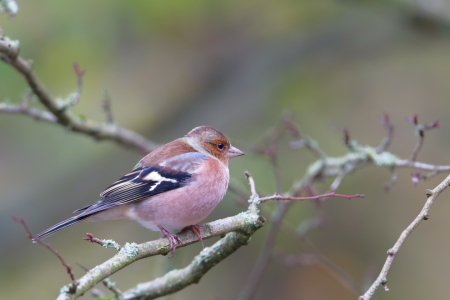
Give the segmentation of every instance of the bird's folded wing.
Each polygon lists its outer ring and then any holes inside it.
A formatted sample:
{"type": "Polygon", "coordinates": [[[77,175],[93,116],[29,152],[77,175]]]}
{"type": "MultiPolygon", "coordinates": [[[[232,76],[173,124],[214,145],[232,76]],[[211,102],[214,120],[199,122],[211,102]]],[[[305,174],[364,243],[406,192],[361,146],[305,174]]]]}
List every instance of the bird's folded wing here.
{"type": "Polygon", "coordinates": [[[93,204],[76,211],[82,211],[80,215],[89,215],[120,205],[134,202],[149,198],[149,197],[182,187],[190,183],[191,178],[200,165],[201,162],[209,156],[196,152],[179,155],[170,159],[164,160],[156,166],[141,166],[133,170],[115,182],[100,194],[102,199],[93,204]]]}

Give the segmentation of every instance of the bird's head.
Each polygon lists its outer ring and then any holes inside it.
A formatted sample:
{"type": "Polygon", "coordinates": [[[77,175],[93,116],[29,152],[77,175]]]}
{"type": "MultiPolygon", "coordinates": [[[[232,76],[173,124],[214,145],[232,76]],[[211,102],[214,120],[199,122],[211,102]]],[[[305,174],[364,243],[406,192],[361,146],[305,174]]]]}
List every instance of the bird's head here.
{"type": "Polygon", "coordinates": [[[205,150],[209,153],[217,158],[224,163],[228,162],[229,158],[244,155],[242,151],[231,145],[228,138],[224,134],[217,130],[211,127],[207,126],[199,126],[190,131],[185,137],[187,139],[193,143],[197,146],[205,150]]]}

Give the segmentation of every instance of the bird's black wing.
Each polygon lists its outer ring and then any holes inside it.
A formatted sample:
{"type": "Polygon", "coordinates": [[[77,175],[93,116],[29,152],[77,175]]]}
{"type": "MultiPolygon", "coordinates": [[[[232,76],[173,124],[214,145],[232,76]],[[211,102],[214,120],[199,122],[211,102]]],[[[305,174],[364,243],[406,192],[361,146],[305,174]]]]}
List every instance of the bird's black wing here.
{"type": "Polygon", "coordinates": [[[90,215],[107,209],[116,206],[142,200],[158,194],[185,186],[192,175],[184,172],[174,172],[170,169],[161,167],[138,167],[115,182],[101,193],[100,195],[102,199],[87,207],[83,208],[81,215],[90,215]]]}

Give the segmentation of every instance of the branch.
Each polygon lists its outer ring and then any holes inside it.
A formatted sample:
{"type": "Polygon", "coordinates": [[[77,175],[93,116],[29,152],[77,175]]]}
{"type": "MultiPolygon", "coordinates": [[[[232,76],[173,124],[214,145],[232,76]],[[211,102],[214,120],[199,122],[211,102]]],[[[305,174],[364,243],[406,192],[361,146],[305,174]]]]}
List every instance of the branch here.
{"type": "Polygon", "coordinates": [[[1,35],[0,37],[0,53],[4,54],[5,55],[11,59],[15,59],[18,55],[20,50],[19,47],[19,41],[13,41],[6,37],[1,38],[1,35]]]}
{"type": "MultiPolygon", "coordinates": [[[[44,120],[58,124],[71,131],[87,135],[97,140],[110,140],[126,147],[130,147],[138,150],[143,153],[147,153],[157,148],[155,143],[132,131],[119,127],[114,124],[104,123],[100,123],[90,120],[86,120],[76,115],[70,111],[66,102],[52,97],[43,83],[39,81],[32,68],[32,63],[25,61],[22,57],[18,56],[19,50],[19,41],[11,41],[6,37],[0,37],[0,55],[3,60],[23,76],[34,94],[49,112],[37,111],[31,108],[26,111],[20,111],[21,114],[28,115],[44,120]]],[[[74,97],[69,97],[69,104],[77,104],[82,86],[82,77],[85,71],[80,71],[76,64],[73,65],[78,79],[78,87],[77,92],[74,97]]],[[[17,107],[14,109],[7,107],[10,113],[15,110],[17,111],[17,107]]],[[[6,112],[4,108],[1,112],[6,112]]],[[[1,105],[5,108],[4,104],[1,105]]]]}
{"type": "Polygon", "coordinates": [[[251,190],[251,194],[254,195],[256,195],[257,194],[255,186],[255,183],[252,175],[246,170],[245,169],[245,174],[247,179],[248,179],[251,190]]]}
{"type": "Polygon", "coordinates": [[[95,236],[91,233],[86,233],[87,238],[83,238],[83,240],[86,240],[92,242],[90,243],[95,243],[101,245],[102,247],[109,248],[114,248],[118,251],[119,251],[123,248],[118,243],[112,240],[103,240],[93,237],[95,236]]]}
{"type": "Polygon", "coordinates": [[[68,105],[72,106],[76,105],[79,101],[80,100],[83,86],[83,82],[82,80],[86,72],[86,70],[80,70],[78,63],[74,62],[73,64],[73,68],[75,73],[77,76],[77,91],[69,97],[68,105]]]}
{"type": "Polygon", "coordinates": [[[72,269],[70,265],[66,263],[57,250],[53,249],[51,245],[38,239],[35,239],[25,222],[24,219],[20,218],[12,217],[13,221],[22,224],[27,233],[27,238],[36,242],[43,246],[53,253],[60,261],[63,266],[64,266],[72,281],[72,285],[71,283],[66,289],[68,294],[74,294],[77,288],[78,284],[78,283],[72,271],[72,269]]]}
{"type": "Polygon", "coordinates": [[[272,216],[271,220],[272,222],[270,230],[263,249],[258,259],[247,280],[246,284],[243,289],[239,295],[238,300],[244,300],[249,299],[252,297],[258,283],[270,258],[272,249],[273,249],[276,240],[277,234],[279,230],[284,217],[293,202],[289,201],[290,202],[281,202],[272,216]]]}
{"type": "Polygon", "coordinates": [[[0,113],[13,114],[20,114],[29,116],[35,119],[35,120],[49,122],[49,123],[53,123],[57,122],[57,121],[56,117],[52,114],[46,111],[41,110],[36,108],[29,107],[25,107],[21,105],[12,105],[5,103],[0,103],[0,113]]]}
{"type": "MultiPolygon", "coordinates": [[[[360,146],[355,140],[351,141],[348,129],[344,130],[344,142],[347,146],[350,152],[343,156],[339,157],[321,157],[309,166],[303,178],[292,185],[291,189],[282,197],[295,197],[297,193],[319,179],[326,177],[335,177],[338,185],[345,175],[359,168],[370,165],[374,165],[380,167],[384,167],[391,171],[397,168],[411,168],[419,170],[426,170],[433,173],[428,174],[433,176],[439,173],[450,171],[450,166],[438,166],[412,161],[409,159],[401,159],[389,152],[384,151],[378,154],[376,148],[369,146],[360,146]]],[[[253,269],[248,278],[247,282],[239,296],[239,300],[246,300],[252,298],[258,283],[270,258],[270,254],[275,244],[275,241],[283,219],[293,203],[292,201],[283,201],[272,215],[271,219],[272,223],[269,234],[263,249],[253,269]]]]}
{"type": "Polygon", "coordinates": [[[9,14],[9,17],[14,17],[18,12],[18,6],[15,0],[0,0],[0,13],[5,13],[9,14]]]}
{"type": "MultiPolygon", "coordinates": [[[[118,300],[123,300],[122,293],[119,289],[115,287],[116,283],[111,281],[109,278],[107,278],[102,280],[103,285],[108,289],[112,291],[117,299],[118,300]]],[[[77,265],[85,271],[87,272],[91,271],[87,268],[86,268],[80,264],[77,263],[77,265]]]]}
{"type": "Polygon", "coordinates": [[[387,137],[385,137],[381,143],[376,149],[377,153],[382,153],[380,152],[386,151],[390,144],[392,140],[394,131],[394,127],[392,123],[390,123],[390,118],[389,114],[385,113],[384,113],[381,119],[382,119],[382,123],[388,133],[387,137]]]}
{"type": "Polygon", "coordinates": [[[111,100],[108,92],[105,89],[104,94],[104,98],[102,102],[102,107],[105,113],[106,117],[106,122],[112,124],[114,123],[114,120],[111,107],[111,100]]]}
{"type": "Polygon", "coordinates": [[[418,123],[418,116],[416,113],[412,118],[407,116],[406,120],[416,126],[416,133],[419,137],[419,140],[415,147],[411,156],[409,160],[411,161],[415,161],[417,156],[423,145],[424,139],[425,131],[430,129],[439,128],[439,122],[438,120],[432,123],[427,123],[423,125],[418,123]]]}
{"type": "MultiPolygon", "coordinates": [[[[264,225],[265,219],[259,216],[251,210],[232,217],[219,220],[206,224],[201,228],[201,232],[203,239],[219,236],[232,232],[236,232],[236,234],[229,235],[225,243],[220,241],[211,247],[204,249],[195,261],[199,262],[200,257],[203,261],[203,266],[194,267],[193,265],[187,268],[196,273],[192,275],[180,270],[176,281],[171,283],[178,288],[168,291],[174,292],[194,282],[191,278],[196,278],[202,272],[206,273],[214,264],[219,262],[243,245],[243,239],[248,239],[258,229],[264,225]],[[223,249],[219,245],[222,245],[229,250],[224,257],[223,249]],[[239,246],[235,245],[229,245],[233,241],[239,242],[239,246]],[[213,265],[209,264],[208,259],[212,259],[213,265]],[[182,278],[190,278],[187,282],[182,278]],[[178,283],[179,279],[182,283],[178,283]]],[[[170,251],[168,239],[160,239],[158,240],[144,243],[139,245],[133,244],[127,244],[112,258],[92,269],[85,275],[79,279],[79,284],[75,294],[71,294],[63,292],[59,295],[58,300],[67,299],[76,299],[101,281],[123,268],[140,259],[157,255],[167,255],[170,251]]],[[[198,237],[191,231],[184,231],[178,235],[181,240],[181,244],[177,247],[183,247],[199,241],[198,237]]],[[[258,203],[259,198],[256,196],[252,202],[258,203]]]]}
{"type": "Polygon", "coordinates": [[[450,174],[446,179],[439,184],[435,189],[425,191],[428,198],[424,206],[418,216],[414,220],[402,233],[397,241],[392,248],[388,250],[388,256],[384,265],[379,275],[375,281],[365,294],[359,297],[359,300],[366,300],[371,299],[377,289],[382,284],[387,292],[388,290],[387,285],[387,275],[389,271],[393,261],[400,248],[411,233],[423,220],[427,220],[430,216],[428,214],[437,197],[449,186],[450,182],[450,174]]]}
{"type": "Polygon", "coordinates": [[[354,295],[358,296],[360,293],[360,288],[357,282],[351,277],[321,254],[316,254],[302,253],[298,255],[290,255],[283,257],[284,263],[290,267],[293,267],[297,265],[307,266],[311,266],[315,265],[319,267],[324,271],[338,283],[348,291],[354,295]]]}
{"type": "Polygon", "coordinates": [[[231,232],[210,247],[207,247],[196,256],[187,267],[179,270],[173,270],[163,276],[152,281],[140,284],[136,287],[128,290],[123,293],[123,300],[140,299],[154,299],[166,295],[174,293],[194,283],[198,283],[204,274],[217,264],[226,258],[248,242],[253,231],[246,234],[239,232],[231,232]]]}
{"type": "Polygon", "coordinates": [[[337,197],[349,199],[349,200],[353,198],[364,198],[364,194],[348,195],[343,195],[334,193],[336,192],[333,192],[329,193],[315,196],[305,197],[292,197],[277,195],[261,198],[260,201],[261,203],[264,202],[271,200],[317,200],[328,197],[337,197]]]}
{"type": "Polygon", "coordinates": [[[286,114],[283,120],[284,124],[291,134],[296,140],[292,141],[290,144],[290,149],[296,149],[306,147],[315,154],[318,158],[323,159],[327,157],[325,153],[319,148],[317,141],[305,135],[301,135],[297,125],[293,123],[291,114],[286,114]]]}

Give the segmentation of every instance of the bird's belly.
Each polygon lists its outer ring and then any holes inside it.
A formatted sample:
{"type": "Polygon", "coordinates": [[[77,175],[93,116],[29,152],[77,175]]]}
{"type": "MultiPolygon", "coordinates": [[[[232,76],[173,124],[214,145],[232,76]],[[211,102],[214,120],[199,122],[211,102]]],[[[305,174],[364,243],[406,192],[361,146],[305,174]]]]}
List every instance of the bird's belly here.
{"type": "Polygon", "coordinates": [[[137,203],[133,204],[129,211],[129,218],[137,221],[145,227],[155,231],[159,230],[158,225],[163,227],[167,230],[172,231],[181,229],[187,226],[196,224],[206,218],[219,203],[225,195],[228,185],[228,171],[226,175],[220,174],[202,180],[202,185],[188,185],[184,187],[157,195],[137,203]]]}

